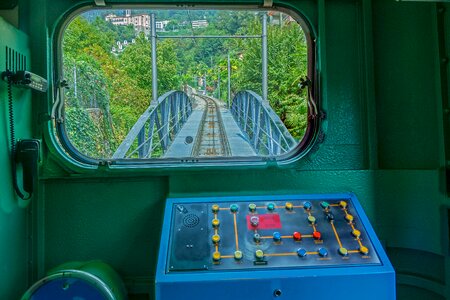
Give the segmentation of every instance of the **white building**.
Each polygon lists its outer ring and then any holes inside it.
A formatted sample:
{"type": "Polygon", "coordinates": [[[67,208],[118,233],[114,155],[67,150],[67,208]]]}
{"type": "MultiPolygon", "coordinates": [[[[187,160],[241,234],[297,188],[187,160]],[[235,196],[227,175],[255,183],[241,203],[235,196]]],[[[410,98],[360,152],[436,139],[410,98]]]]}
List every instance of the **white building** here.
{"type": "MultiPolygon", "coordinates": [[[[146,14],[137,15],[133,16],[131,14],[131,10],[126,10],[125,16],[118,16],[114,14],[110,14],[105,17],[105,20],[112,23],[114,25],[118,26],[122,26],[133,25],[135,31],[144,31],[147,35],[150,31],[150,15],[146,14]]],[[[156,21],[156,31],[165,31],[165,28],[170,21],[156,21]]]]}
{"type": "Polygon", "coordinates": [[[197,28],[204,28],[209,26],[207,25],[209,25],[207,20],[196,20],[192,21],[192,28],[196,29],[197,28]]]}

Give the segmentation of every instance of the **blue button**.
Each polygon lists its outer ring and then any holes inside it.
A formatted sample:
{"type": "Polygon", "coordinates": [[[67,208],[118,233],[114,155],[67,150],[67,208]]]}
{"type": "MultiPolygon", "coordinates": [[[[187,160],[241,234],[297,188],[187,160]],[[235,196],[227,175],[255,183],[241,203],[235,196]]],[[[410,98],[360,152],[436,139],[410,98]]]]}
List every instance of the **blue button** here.
{"type": "Polygon", "coordinates": [[[332,213],[328,213],[326,216],[327,220],[330,221],[330,222],[334,220],[334,215],[332,213]]]}
{"type": "Polygon", "coordinates": [[[328,255],[328,251],[324,248],[320,248],[318,251],[320,256],[324,257],[328,255]]]}
{"type": "Polygon", "coordinates": [[[239,208],[237,204],[232,204],[230,207],[230,211],[234,213],[235,212],[237,212],[239,208]]]}
{"type": "Polygon", "coordinates": [[[281,234],[279,232],[275,232],[274,231],[273,236],[274,241],[279,242],[277,241],[281,241],[281,234]]]}
{"type": "Polygon", "coordinates": [[[305,257],[307,255],[307,251],[305,249],[301,248],[300,247],[297,251],[298,256],[303,257],[305,257]]]}
{"type": "Polygon", "coordinates": [[[304,204],[303,205],[305,210],[311,210],[312,206],[311,202],[304,202],[304,204]]]}
{"type": "Polygon", "coordinates": [[[270,211],[273,211],[275,208],[275,204],[274,203],[270,203],[267,205],[267,209],[270,211]]]}

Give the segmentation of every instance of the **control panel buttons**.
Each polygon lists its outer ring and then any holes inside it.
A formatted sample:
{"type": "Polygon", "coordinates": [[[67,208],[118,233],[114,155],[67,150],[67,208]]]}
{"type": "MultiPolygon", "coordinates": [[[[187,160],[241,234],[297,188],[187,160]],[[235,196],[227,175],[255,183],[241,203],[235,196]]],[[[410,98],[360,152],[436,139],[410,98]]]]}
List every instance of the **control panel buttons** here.
{"type": "Polygon", "coordinates": [[[254,241],[257,243],[259,243],[261,240],[261,236],[259,235],[261,234],[255,233],[253,237],[254,241]]]}
{"type": "Polygon", "coordinates": [[[259,249],[255,251],[255,258],[258,260],[263,260],[264,256],[264,252],[261,250],[259,249]]]}
{"type": "Polygon", "coordinates": [[[311,202],[307,201],[308,202],[304,202],[303,206],[305,210],[309,211],[310,209],[311,211],[312,206],[311,202]]]}
{"type": "Polygon", "coordinates": [[[326,257],[328,254],[328,252],[326,248],[319,248],[318,252],[321,257],[326,257]]]}
{"type": "Polygon", "coordinates": [[[259,217],[255,216],[253,216],[250,218],[250,222],[253,227],[257,227],[259,224],[259,217]]]}
{"type": "Polygon", "coordinates": [[[314,233],[313,231],[313,238],[316,240],[320,240],[321,238],[321,233],[319,231],[315,231],[314,233]]]}
{"type": "Polygon", "coordinates": [[[274,203],[271,203],[267,204],[267,210],[270,211],[274,211],[275,209],[275,204],[274,203]]]}
{"type": "Polygon", "coordinates": [[[345,219],[350,223],[352,223],[354,219],[354,217],[352,215],[348,214],[345,216],[345,219]]]}
{"type": "Polygon", "coordinates": [[[333,214],[331,213],[327,213],[326,215],[326,219],[330,222],[334,220],[335,219],[333,214]]]}
{"type": "Polygon", "coordinates": [[[348,250],[346,248],[342,247],[341,246],[338,250],[338,253],[343,256],[347,256],[348,254],[348,250]]]}
{"type": "Polygon", "coordinates": [[[217,213],[218,212],[220,207],[218,206],[220,205],[215,204],[213,205],[212,206],[212,211],[213,213],[217,213]]]}
{"type": "Polygon", "coordinates": [[[300,241],[302,238],[302,236],[300,232],[294,232],[293,235],[293,239],[296,241],[300,241]]]}
{"type": "Polygon", "coordinates": [[[213,228],[218,228],[220,224],[220,223],[219,219],[214,219],[213,218],[212,223],[213,228]]]}
{"type": "Polygon", "coordinates": [[[234,256],[235,260],[241,260],[243,258],[243,254],[242,251],[237,250],[237,251],[234,252],[234,256]]]}
{"type": "Polygon", "coordinates": [[[300,247],[297,251],[298,256],[303,257],[305,257],[307,255],[307,251],[305,249],[301,248],[300,247]]]}
{"type": "Polygon", "coordinates": [[[292,209],[294,208],[292,203],[288,202],[286,202],[285,206],[286,210],[290,211],[294,210],[292,209]]]}
{"type": "Polygon", "coordinates": [[[220,239],[220,236],[218,234],[214,234],[212,237],[212,242],[215,244],[219,243],[220,239]]]}
{"type": "Polygon", "coordinates": [[[309,223],[314,225],[316,222],[316,218],[314,216],[310,215],[309,217],[308,215],[308,221],[309,223]]]}
{"type": "Polygon", "coordinates": [[[321,201],[323,202],[320,202],[320,206],[324,209],[328,209],[329,207],[329,203],[325,201],[321,201]]]}
{"type": "Polygon", "coordinates": [[[340,207],[344,209],[348,208],[347,207],[347,202],[345,201],[340,201],[339,204],[340,207]]]}
{"type": "Polygon", "coordinates": [[[274,232],[273,235],[273,240],[276,242],[280,242],[281,240],[281,234],[278,232],[274,232]]]}
{"type": "Polygon", "coordinates": [[[213,253],[213,261],[217,262],[220,261],[221,257],[221,256],[220,252],[217,251],[213,253]]]}
{"type": "Polygon", "coordinates": [[[364,255],[368,255],[369,251],[369,249],[367,247],[363,246],[362,245],[359,249],[360,253],[364,255]]]}
{"type": "Polygon", "coordinates": [[[255,212],[257,207],[256,204],[252,203],[248,205],[249,211],[253,213],[254,212],[255,212]]]}
{"type": "Polygon", "coordinates": [[[232,213],[236,213],[237,212],[239,208],[237,204],[234,204],[230,205],[230,210],[232,213]]]}
{"type": "Polygon", "coordinates": [[[355,229],[352,231],[352,235],[357,238],[359,238],[361,234],[361,232],[359,230],[355,229]]]}

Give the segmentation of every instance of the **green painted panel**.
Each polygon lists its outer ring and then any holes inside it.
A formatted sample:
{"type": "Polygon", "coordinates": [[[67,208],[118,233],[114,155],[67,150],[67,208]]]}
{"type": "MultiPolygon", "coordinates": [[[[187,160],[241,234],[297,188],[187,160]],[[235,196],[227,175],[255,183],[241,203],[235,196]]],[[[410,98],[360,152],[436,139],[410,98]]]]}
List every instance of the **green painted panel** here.
{"type": "Polygon", "coordinates": [[[45,270],[70,260],[82,261],[86,260],[99,259],[113,266],[116,271],[124,278],[131,290],[141,292],[142,280],[145,284],[146,292],[150,288],[156,265],[164,202],[167,188],[167,180],[163,178],[149,178],[145,179],[116,180],[112,179],[85,181],[74,180],[50,181],[46,183],[45,200],[45,221],[41,230],[45,230],[43,245],[45,270]]]}
{"type": "Polygon", "coordinates": [[[433,23],[434,3],[412,3],[389,1],[374,1],[373,20],[375,25],[374,30],[375,78],[379,156],[380,167],[389,169],[398,168],[413,169],[438,168],[438,131],[436,103],[437,97],[436,92],[437,78],[439,70],[435,59],[438,55],[433,23]]]}
{"type": "MultiPolygon", "coordinates": [[[[68,260],[101,259],[111,264],[125,279],[132,291],[141,293],[151,290],[164,201],[166,197],[297,193],[356,192],[380,239],[390,250],[393,262],[399,271],[423,278],[434,289],[413,280],[399,285],[399,299],[445,298],[443,290],[449,290],[448,273],[448,225],[441,208],[450,204],[440,185],[442,174],[438,171],[439,161],[438,111],[442,103],[436,92],[439,70],[436,64],[437,46],[435,28],[434,3],[397,2],[392,0],[362,1],[341,0],[333,1],[321,0],[312,6],[310,1],[284,1],[286,5],[298,6],[321,34],[319,38],[321,75],[323,85],[324,109],[327,113],[325,142],[312,154],[285,170],[274,166],[260,169],[237,170],[225,167],[221,170],[201,169],[192,170],[139,171],[142,176],[155,175],[141,178],[129,177],[134,171],[119,171],[113,175],[99,172],[93,175],[101,179],[76,179],[65,169],[58,170],[59,159],[52,153],[44,162],[53,169],[47,174],[56,178],[42,181],[45,188],[38,212],[44,221],[38,229],[40,240],[39,256],[43,258],[32,266],[43,264],[43,271],[68,260]],[[426,265],[438,265],[445,260],[446,264],[431,275],[426,265]],[[369,149],[378,157],[379,165],[370,160],[369,149]],[[373,67],[370,58],[361,54],[373,52],[374,56],[373,67]],[[376,132],[376,141],[368,139],[369,132],[376,132]],[[373,38],[374,49],[363,49],[364,45],[370,45],[373,38]],[[367,120],[374,120],[377,128],[371,128],[367,120]],[[363,20],[369,20],[366,28],[362,30],[363,20]],[[428,257],[417,265],[422,255],[428,257]],[[374,107],[374,113],[365,107],[374,107]],[[371,93],[376,99],[367,98],[371,93]]],[[[33,43],[47,45],[47,32],[53,32],[60,17],[73,5],[73,1],[58,1],[50,6],[45,0],[31,2],[33,19],[29,17],[37,29],[30,30],[33,43]],[[39,27],[37,23],[48,24],[48,28],[39,27]],[[45,7],[41,13],[37,7],[45,7]]],[[[52,70],[53,65],[44,60],[52,50],[41,48],[32,54],[43,60],[34,61],[38,70],[52,70]]],[[[41,109],[35,116],[45,111],[47,104],[43,98],[39,98],[41,109]]]]}
{"type": "MultiPolygon", "coordinates": [[[[28,257],[27,212],[18,206],[25,206],[25,202],[20,202],[13,191],[10,163],[10,152],[7,86],[5,82],[0,81],[0,196],[0,285],[0,299],[18,299],[28,285],[28,257]]],[[[29,58],[28,40],[26,36],[0,17],[0,73],[6,69],[5,60],[5,52],[6,46],[14,49],[29,58]]],[[[16,138],[22,138],[31,137],[31,92],[15,89],[13,93],[15,118],[16,138]]]]}

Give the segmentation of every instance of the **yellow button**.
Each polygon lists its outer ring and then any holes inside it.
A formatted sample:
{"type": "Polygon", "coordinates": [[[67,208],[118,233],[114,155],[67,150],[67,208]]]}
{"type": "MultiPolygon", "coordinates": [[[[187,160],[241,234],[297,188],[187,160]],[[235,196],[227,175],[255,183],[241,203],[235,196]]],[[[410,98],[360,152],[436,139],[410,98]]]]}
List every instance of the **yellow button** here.
{"type": "Polygon", "coordinates": [[[367,247],[363,246],[362,245],[359,249],[360,253],[364,255],[367,255],[369,253],[369,249],[367,247]]]}
{"type": "Polygon", "coordinates": [[[264,252],[261,250],[256,250],[255,255],[256,258],[259,259],[263,259],[264,257],[264,252]]]}
{"type": "Polygon", "coordinates": [[[285,208],[290,211],[293,210],[293,204],[289,202],[288,202],[285,204],[285,208]]]}
{"type": "Polygon", "coordinates": [[[352,235],[356,237],[357,238],[359,238],[361,234],[362,233],[358,230],[356,229],[352,231],[352,235]]]}
{"type": "Polygon", "coordinates": [[[213,260],[215,261],[219,261],[221,259],[221,255],[220,252],[217,251],[213,253],[213,260]]]}
{"type": "Polygon", "coordinates": [[[212,222],[212,226],[215,228],[219,227],[220,223],[219,219],[213,219],[212,222]]]}
{"type": "Polygon", "coordinates": [[[348,216],[347,214],[345,218],[350,224],[353,220],[354,218],[352,215],[348,214],[348,216]]]}
{"type": "Polygon", "coordinates": [[[213,206],[212,204],[212,209],[213,213],[217,213],[219,210],[219,205],[215,204],[213,206]]]}
{"type": "Polygon", "coordinates": [[[220,240],[220,236],[216,234],[212,236],[212,239],[213,243],[218,243],[220,240]]]}
{"type": "Polygon", "coordinates": [[[310,215],[309,217],[308,215],[308,220],[311,224],[315,224],[316,220],[316,218],[315,217],[310,215]]]}
{"type": "Polygon", "coordinates": [[[346,248],[342,247],[340,248],[339,248],[338,252],[343,256],[347,256],[348,254],[348,250],[346,248]]]}
{"type": "Polygon", "coordinates": [[[241,260],[243,256],[243,253],[240,251],[238,250],[234,252],[234,258],[237,260],[241,260]]]}
{"type": "Polygon", "coordinates": [[[347,202],[343,201],[340,201],[339,206],[345,209],[347,206],[347,202]]]}

